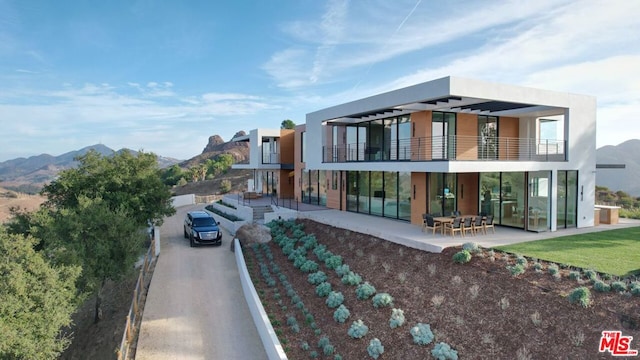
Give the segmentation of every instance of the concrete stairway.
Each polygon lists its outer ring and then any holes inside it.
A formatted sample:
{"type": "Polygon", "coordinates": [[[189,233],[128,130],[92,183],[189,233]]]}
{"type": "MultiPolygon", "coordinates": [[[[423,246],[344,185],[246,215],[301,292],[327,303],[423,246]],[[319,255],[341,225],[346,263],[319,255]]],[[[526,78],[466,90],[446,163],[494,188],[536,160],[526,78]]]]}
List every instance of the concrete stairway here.
{"type": "Polygon", "coordinates": [[[273,211],[270,205],[254,205],[256,206],[251,206],[253,210],[253,221],[256,222],[264,222],[264,214],[273,212],[273,211]]]}

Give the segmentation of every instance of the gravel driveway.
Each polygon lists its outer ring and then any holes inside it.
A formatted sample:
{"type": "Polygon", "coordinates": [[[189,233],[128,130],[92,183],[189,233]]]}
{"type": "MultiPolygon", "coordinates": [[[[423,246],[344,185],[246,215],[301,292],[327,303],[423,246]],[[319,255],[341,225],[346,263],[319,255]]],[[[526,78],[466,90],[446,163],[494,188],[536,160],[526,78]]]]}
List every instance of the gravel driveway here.
{"type": "Polygon", "coordinates": [[[176,215],[167,219],[161,229],[161,252],[154,273],[146,302],[136,353],[136,360],[151,359],[155,360],[170,359],[223,359],[227,360],[268,359],[243,295],[238,272],[233,253],[229,251],[230,235],[224,232],[222,246],[207,246],[190,248],[187,240],[183,238],[183,221],[187,211],[203,209],[202,204],[178,208],[176,215]]]}

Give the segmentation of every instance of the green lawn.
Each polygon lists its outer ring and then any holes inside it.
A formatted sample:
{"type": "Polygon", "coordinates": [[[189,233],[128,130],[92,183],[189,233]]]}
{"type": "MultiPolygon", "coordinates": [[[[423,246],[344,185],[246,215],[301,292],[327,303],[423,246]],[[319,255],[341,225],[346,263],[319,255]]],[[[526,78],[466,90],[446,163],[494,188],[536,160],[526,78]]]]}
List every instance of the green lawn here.
{"type": "Polygon", "coordinates": [[[633,273],[640,273],[640,227],[628,228],[553,238],[497,247],[496,249],[525,256],[584,268],[619,276],[629,275],[633,273]]]}

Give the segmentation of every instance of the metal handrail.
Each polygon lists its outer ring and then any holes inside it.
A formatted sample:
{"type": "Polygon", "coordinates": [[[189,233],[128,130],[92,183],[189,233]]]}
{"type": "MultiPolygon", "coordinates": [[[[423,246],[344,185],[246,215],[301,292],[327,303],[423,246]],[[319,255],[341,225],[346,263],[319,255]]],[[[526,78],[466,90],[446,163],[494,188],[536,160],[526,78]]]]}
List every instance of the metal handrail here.
{"type": "Polygon", "coordinates": [[[389,141],[384,144],[375,144],[363,142],[328,146],[323,146],[323,162],[328,163],[375,161],[414,161],[459,160],[522,161],[566,161],[566,140],[561,140],[522,138],[500,137],[492,138],[477,136],[449,135],[451,136],[440,136],[412,138],[389,141]]]}

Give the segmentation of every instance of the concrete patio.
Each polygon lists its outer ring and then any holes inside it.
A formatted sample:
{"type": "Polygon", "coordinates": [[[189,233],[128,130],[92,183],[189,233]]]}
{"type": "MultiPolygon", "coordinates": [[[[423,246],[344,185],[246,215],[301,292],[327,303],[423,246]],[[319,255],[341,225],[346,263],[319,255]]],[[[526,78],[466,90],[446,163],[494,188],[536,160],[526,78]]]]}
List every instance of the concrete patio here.
{"type": "MultiPolygon", "coordinates": [[[[474,242],[484,247],[492,247],[549,238],[631,227],[640,226],[640,220],[620,218],[619,223],[614,225],[602,224],[593,227],[562,229],[555,232],[531,232],[509,227],[495,226],[495,234],[490,228],[487,234],[469,235],[462,237],[458,234],[454,237],[443,235],[439,232],[434,235],[430,231],[422,232],[421,226],[411,224],[404,221],[332,209],[321,206],[293,202],[293,210],[298,209],[298,218],[310,219],[317,222],[336,227],[367,234],[410,247],[437,253],[448,247],[459,246],[466,242],[474,242]]],[[[273,203],[269,196],[244,201],[245,206],[252,206],[269,205],[273,203]]],[[[226,195],[226,201],[235,201],[242,205],[242,199],[235,195],[226,195]]]]}

